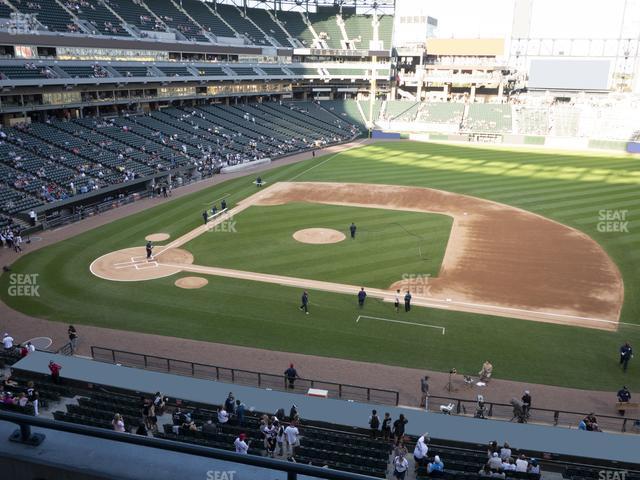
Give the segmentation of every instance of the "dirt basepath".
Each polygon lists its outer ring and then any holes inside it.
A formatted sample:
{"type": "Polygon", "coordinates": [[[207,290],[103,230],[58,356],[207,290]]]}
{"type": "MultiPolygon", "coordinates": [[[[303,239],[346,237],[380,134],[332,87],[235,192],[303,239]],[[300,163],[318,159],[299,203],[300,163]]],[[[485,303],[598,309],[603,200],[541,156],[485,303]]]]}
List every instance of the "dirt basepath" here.
{"type": "Polygon", "coordinates": [[[119,281],[138,281],[164,277],[181,271],[229,277],[339,293],[352,294],[358,290],[357,286],[299,278],[192,264],[187,252],[178,248],[252,205],[275,205],[293,202],[307,202],[445,214],[454,219],[440,273],[418,289],[408,281],[399,280],[391,285],[388,290],[366,288],[370,296],[392,302],[396,289],[412,291],[414,305],[493,315],[607,330],[616,330],[623,299],[622,278],[616,266],[597,243],[582,233],[546,218],[509,206],[473,197],[425,188],[384,185],[306,182],[278,182],[241,201],[231,210],[222,212],[206,224],[200,226],[160,248],[148,262],[136,249],[125,249],[104,255],[91,264],[90,271],[101,278],[119,281]]]}
{"type": "MultiPolygon", "coordinates": [[[[254,203],[258,205],[274,205],[292,202],[307,202],[446,214],[454,218],[449,241],[438,277],[429,280],[429,289],[414,296],[414,304],[571,325],[608,330],[617,329],[623,298],[623,282],[618,268],[595,241],[581,232],[538,215],[506,205],[477,198],[426,188],[385,185],[303,182],[294,183],[280,182],[264,192],[254,203]]],[[[397,288],[415,290],[410,283],[400,280],[389,287],[392,292],[397,288]]]]}
{"type": "MultiPolygon", "coordinates": [[[[448,378],[448,374],[386,365],[242,347],[82,325],[78,327],[80,338],[78,355],[90,355],[89,346],[95,345],[241,369],[280,373],[293,361],[302,376],[337,382],[353,383],[356,378],[361,385],[399,390],[401,405],[417,405],[419,397],[419,379],[426,374],[430,375],[431,391],[433,395],[445,395],[445,388],[448,378]]],[[[507,402],[513,396],[520,396],[525,387],[530,389],[537,406],[614,415],[615,392],[590,391],[494,379],[482,392],[489,401],[507,402]]],[[[26,253],[73,237],[81,233],[152,207],[248,173],[248,172],[221,175],[174,190],[172,198],[168,200],[159,197],[144,200],[118,208],[73,224],[40,234],[42,240],[25,246],[26,253]]],[[[9,308],[5,303],[0,301],[0,330],[9,332],[19,342],[45,335],[53,339],[52,350],[57,349],[66,343],[67,324],[28,316],[9,308]]],[[[258,167],[253,171],[261,172],[283,165],[310,159],[312,154],[308,152],[279,160],[271,165],[258,167]]],[[[19,256],[8,249],[0,249],[0,264],[9,265],[19,256]]],[[[324,153],[334,153],[370,142],[364,141],[324,149],[324,153]]],[[[472,398],[476,391],[456,393],[461,397],[472,398]]]]}

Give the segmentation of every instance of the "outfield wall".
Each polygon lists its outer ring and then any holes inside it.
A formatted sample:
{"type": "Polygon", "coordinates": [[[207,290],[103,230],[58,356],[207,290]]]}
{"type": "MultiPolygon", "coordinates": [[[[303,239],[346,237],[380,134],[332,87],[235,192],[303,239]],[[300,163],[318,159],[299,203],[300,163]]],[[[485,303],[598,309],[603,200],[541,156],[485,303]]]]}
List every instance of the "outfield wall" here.
{"type": "Polygon", "coordinates": [[[422,132],[420,133],[408,133],[408,137],[412,140],[425,142],[434,141],[481,144],[497,144],[513,146],[537,146],[563,150],[598,150],[633,153],[640,153],[640,142],[627,142],[618,140],[596,139],[569,137],[509,134],[461,133],[456,134],[437,132],[422,132]]]}

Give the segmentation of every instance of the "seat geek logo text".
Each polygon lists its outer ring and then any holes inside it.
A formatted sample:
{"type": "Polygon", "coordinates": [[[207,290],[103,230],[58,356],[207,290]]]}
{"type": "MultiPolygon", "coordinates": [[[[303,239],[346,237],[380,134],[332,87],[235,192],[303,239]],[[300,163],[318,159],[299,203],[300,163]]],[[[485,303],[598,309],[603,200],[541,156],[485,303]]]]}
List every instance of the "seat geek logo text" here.
{"type": "Polygon", "coordinates": [[[39,274],[25,274],[11,273],[9,279],[8,295],[14,297],[39,297],[39,291],[38,278],[39,274]]]}

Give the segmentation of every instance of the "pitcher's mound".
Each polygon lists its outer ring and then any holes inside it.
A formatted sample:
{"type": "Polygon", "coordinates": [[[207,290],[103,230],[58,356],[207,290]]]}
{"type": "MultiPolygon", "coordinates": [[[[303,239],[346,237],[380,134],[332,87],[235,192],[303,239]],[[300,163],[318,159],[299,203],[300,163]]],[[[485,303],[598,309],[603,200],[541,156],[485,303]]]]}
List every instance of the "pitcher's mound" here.
{"type": "Polygon", "coordinates": [[[196,289],[204,287],[208,284],[208,280],[204,278],[200,277],[184,277],[176,280],[175,285],[180,288],[187,289],[196,289]]]}
{"type": "Polygon", "coordinates": [[[170,235],[166,233],[156,233],[148,235],[147,235],[144,240],[155,242],[163,241],[169,239],[170,235]]]}
{"type": "Polygon", "coordinates": [[[310,228],[297,231],[293,234],[293,238],[301,243],[314,244],[324,244],[337,243],[344,240],[347,237],[341,232],[333,229],[321,228],[310,228]]]}

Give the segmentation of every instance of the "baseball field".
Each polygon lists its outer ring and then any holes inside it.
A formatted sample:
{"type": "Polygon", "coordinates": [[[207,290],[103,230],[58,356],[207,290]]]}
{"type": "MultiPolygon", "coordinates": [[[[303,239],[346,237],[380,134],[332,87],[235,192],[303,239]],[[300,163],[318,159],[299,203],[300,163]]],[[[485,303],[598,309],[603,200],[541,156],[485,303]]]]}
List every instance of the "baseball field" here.
{"type": "Polygon", "coordinates": [[[11,307],[31,315],[65,323],[84,324],[240,345],[444,371],[454,367],[461,373],[476,373],[484,360],[490,359],[499,378],[580,388],[612,390],[624,385],[640,390],[639,368],[633,360],[626,375],[619,369],[617,351],[624,340],[640,346],[640,165],[637,158],[607,154],[575,153],[404,142],[378,143],[277,168],[261,174],[267,185],[258,189],[251,174],[157,206],[23,256],[11,266],[16,273],[38,273],[39,297],[9,297],[7,274],[0,277],[1,298],[11,307]],[[411,312],[393,307],[396,289],[413,292],[411,312]],[[224,199],[230,208],[203,223],[202,212],[224,199]],[[299,310],[300,297],[305,288],[310,294],[309,316],[299,310]],[[143,249],[149,234],[154,240],[153,258],[147,262],[143,249]],[[363,309],[358,308],[356,294],[362,286],[369,293],[363,309]],[[350,223],[357,225],[355,239],[350,239],[350,223]]]}

